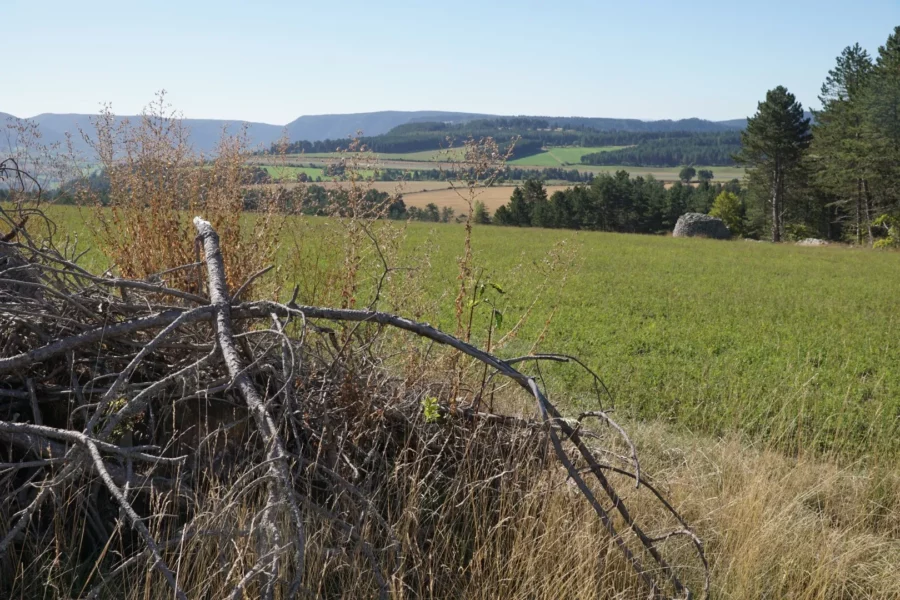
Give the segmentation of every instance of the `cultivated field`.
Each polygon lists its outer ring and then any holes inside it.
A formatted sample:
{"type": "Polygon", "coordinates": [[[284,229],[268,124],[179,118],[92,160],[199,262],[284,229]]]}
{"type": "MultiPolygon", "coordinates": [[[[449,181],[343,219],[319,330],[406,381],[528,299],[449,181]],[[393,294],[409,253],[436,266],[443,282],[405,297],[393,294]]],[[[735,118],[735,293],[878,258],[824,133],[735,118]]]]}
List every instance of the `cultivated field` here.
{"type": "Polygon", "coordinates": [[[294,181],[299,173],[304,173],[313,180],[317,177],[325,179],[324,169],[319,168],[295,166],[287,166],[266,164],[262,166],[272,179],[281,180],[294,181]]]}
{"type": "MultiPolygon", "coordinates": [[[[647,167],[584,165],[580,163],[581,156],[589,153],[615,150],[620,147],[554,147],[534,155],[513,160],[508,163],[512,167],[529,169],[558,168],[575,169],[581,172],[608,173],[624,170],[636,176],[651,176],[666,182],[678,181],[681,167],[647,167]]],[[[408,153],[384,154],[367,153],[354,156],[366,169],[396,169],[410,171],[442,168],[453,169],[462,160],[461,149],[452,149],[448,151],[439,150],[408,153]]],[[[249,158],[248,163],[263,165],[283,165],[309,168],[312,163],[316,169],[350,158],[351,155],[335,153],[288,154],[282,157],[256,156],[249,158]]],[[[744,169],[737,167],[700,166],[695,166],[696,170],[707,169],[713,171],[715,181],[726,181],[744,178],[744,169]]]]}
{"type": "MultiPolygon", "coordinates": [[[[412,182],[405,187],[410,191],[404,192],[403,199],[407,206],[424,207],[431,202],[440,207],[449,207],[454,209],[458,215],[468,213],[469,209],[466,200],[469,192],[465,189],[461,190],[462,196],[451,188],[446,187],[423,192],[414,192],[420,182],[412,182]]],[[[477,200],[483,202],[488,210],[492,213],[501,206],[509,202],[514,186],[495,186],[479,190],[477,200]]],[[[548,197],[555,191],[566,189],[571,186],[559,185],[546,186],[548,197]]]]}
{"type": "Polygon", "coordinates": [[[572,166],[581,167],[581,157],[587,154],[610,151],[620,149],[622,146],[608,146],[606,147],[551,147],[540,153],[513,160],[509,162],[510,165],[521,166],[528,166],[551,167],[572,166]]]}

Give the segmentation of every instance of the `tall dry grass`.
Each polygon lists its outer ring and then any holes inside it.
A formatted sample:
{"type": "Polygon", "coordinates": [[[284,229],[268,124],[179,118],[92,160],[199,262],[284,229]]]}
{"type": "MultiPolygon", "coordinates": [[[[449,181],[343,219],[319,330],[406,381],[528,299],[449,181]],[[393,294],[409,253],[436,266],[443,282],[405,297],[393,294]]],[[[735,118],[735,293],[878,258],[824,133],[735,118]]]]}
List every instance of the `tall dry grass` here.
{"type": "MultiPolygon", "coordinates": [[[[93,227],[93,238],[115,269],[124,277],[143,278],[198,260],[191,219],[201,214],[215,226],[223,242],[223,252],[229,283],[236,287],[273,260],[284,222],[283,207],[284,191],[275,186],[248,190],[252,175],[245,163],[251,152],[245,128],[235,135],[223,134],[215,154],[206,157],[190,146],[188,130],[161,91],[135,122],[117,118],[107,105],[93,122],[94,131],[82,133],[95,154],[100,175],[99,180],[87,180],[76,186],[75,193],[80,204],[93,210],[91,218],[84,220],[93,227]]],[[[189,272],[169,275],[169,281],[186,288],[196,285],[195,277],[189,272]]]]}
{"type": "MultiPolygon", "coordinates": [[[[426,426],[385,455],[384,476],[356,484],[372,498],[372,514],[358,525],[362,538],[384,537],[386,526],[395,533],[399,553],[385,552],[378,557],[389,567],[391,598],[637,599],[646,597],[582,498],[547,459],[535,432],[445,422],[426,426]]],[[[867,469],[858,465],[842,466],[819,459],[789,459],[780,454],[750,447],[737,439],[711,440],[674,434],[658,425],[632,426],[647,471],[704,538],[712,570],[712,597],[733,599],[788,598],[815,600],[850,599],[892,599],[900,596],[900,472],[895,468],[867,469]]],[[[254,540],[245,534],[253,525],[265,498],[236,484],[211,477],[213,454],[205,451],[195,464],[197,487],[182,492],[196,521],[191,531],[177,531],[165,516],[147,523],[156,538],[168,541],[165,557],[190,598],[223,597],[259,559],[254,540]]],[[[166,599],[172,596],[155,573],[138,564],[115,573],[103,573],[100,564],[131,543],[127,530],[114,531],[100,554],[86,560],[76,552],[91,530],[74,525],[82,509],[62,503],[55,506],[56,535],[43,540],[13,576],[10,598],[79,598],[100,581],[108,582],[100,597],[130,600],[166,599]]],[[[310,598],[370,598],[377,592],[367,560],[345,533],[310,511],[307,515],[308,541],[304,582],[310,598]]],[[[627,499],[634,511],[662,529],[662,517],[645,492],[632,490],[627,499]]],[[[184,510],[173,497],[160,495],[148,500],[163,516],[184,510]]],[[[688,575],[699,567],[683,548],[670,549],[677,563],[688,575]]],[[[259,597],[252,580],[244,590],[244,597],[259,597]]],[[[359,498],[343,498],[333,506],[336,512],[359,498]]],[[[286,598],[289,585],[286,580],[275,597],[286,598]]],[[[284,578],[290,580],[292,565],[285,565],[284,578]]]]}

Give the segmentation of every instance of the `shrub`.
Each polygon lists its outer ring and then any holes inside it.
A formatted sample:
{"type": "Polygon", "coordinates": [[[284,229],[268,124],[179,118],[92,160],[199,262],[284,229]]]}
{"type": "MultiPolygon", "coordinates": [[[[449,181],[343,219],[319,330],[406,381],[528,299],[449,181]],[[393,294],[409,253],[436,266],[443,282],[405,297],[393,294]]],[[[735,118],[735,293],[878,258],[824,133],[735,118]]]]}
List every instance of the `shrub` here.
{"type": "Polygon", "coordinates": [[[743,204],[738,196],[732,192],[724,191],[717,196],[709,213],[712,216],[721,219],[731,231],[733,235],[744,236],[746,232],[745,221],[745,212],[743,204]]]}

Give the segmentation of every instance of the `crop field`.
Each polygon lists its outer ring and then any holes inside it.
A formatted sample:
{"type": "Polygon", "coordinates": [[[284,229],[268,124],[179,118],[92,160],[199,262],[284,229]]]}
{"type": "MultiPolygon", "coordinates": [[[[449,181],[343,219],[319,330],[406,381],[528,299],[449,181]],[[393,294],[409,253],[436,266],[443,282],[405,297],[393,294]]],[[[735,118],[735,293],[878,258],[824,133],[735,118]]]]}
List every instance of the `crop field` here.
{"type": "MultiPolygon", "coordinates": [[[[473,244],[485,278],[500,285],[506,294],[497,297],[507,327],[525,312],[546,278],[538,266],[559,243],[574,252],[575,261],[565,280],[556,273],[538,300],[531,317],[503,352],[504,357],[528,353],[550,314],[554,315],[539,349],[580,356],[610,387],[620,419],[661,421],[681,430],[716,435],[734,431],[791,452],[820,452],[851,456],[897,456],[900,452],[900,292],[900,253],[832,247],[814,248],[737,241],[727,242],[588,232],[476,226],[473,244]]],[[[421,318],[438,326],[453,330],[453,285],[465,230],[460,225],[407,223],[402,262],[410,267],[429,255],[422,288],[435,308],[421,318]]],[[[564,394],[573,408],[594,406],[589,380],[562,366],[544,369],[552,394],[564,394]]],[[[286,231],[316,244],[329,221],[314,218],[292,218],[286,231]]],[[[87,240],[79,211],[62,207],[53,210],[64,231],[80,231],[87,240]]],[[[483,343],[486,331],[476,331],[477,342],[483,343]]]]}
{"type": "Polygon", "coordinates": [[[326,178],[324,170],[320,168],[291,166],[271,165],[261,165],[273,179],[282,179],[290,181],[294,181],[299,173],[304,173],[313,180],[317,177],[326,178]]]}
{"type": "MultiPolygon", "coordinates": [[[[634,176],[651,176],[664,182],[674,182],[679,180],[680,167],[642,167],[610,165],[584,165],[576,163],[564,165],[548,152],[508,162],[510,166],[536,170],[559,167],[597,174],[604,173],[614,173],[621,170],[627,171],[634,176]]],[[[361,158],[360,165],[370,172],[375,168],[389,168],[407,171],[433,169],[442,166],[446,169],[453,167],[452,163],[434,162],[441,159],[435,150],[431,152],[372,156],[361,158]],[[428,155],[435,160],[424,160],[428,155]],[[413,157],[420,154],[419,158],[413,157]]],[[[278,159],[270,157],[253,157],[247,162],[268,168],[280,165],[310,169],[318,169],[341,160],[336,156],[312,155],[289,155],[278,159]]],[[[733,179],[742,179],[745,174],[743,168],[733,166],[721,167],[700,165],[694,168],[711,170],[714,175],[714,181],[729,181],[733,179]]],[[[567,147],[567,151],[582,150],[567,147]]],[[[561,149],[553,149],[554,154],[561,149]]]]}
{"type": "MultiPolygon", "coordinates": [[[[458,193],[444,184],[444,188],[431,190],[423,192],[414,192],[420,182],[410,182],[406,186],[403,198],[406,205],[422,208],[431,203],[441,207],[449,207],[454,209],[457,215],[469,213],[468,204],[465,199],[468,193],[466,189],[462,190],[463,198],[458,193]]],[[[488,210],[492,213],[499,207],[509,202],[514,186],[495,186],[479,190],[477,200],[483,202],[488,210]]],[[[546,186],[548,197],[558,190],[568,189],[569,185],[546,186]]]]}
{"type": "Polygon", "coordinates": [[[581,157],[587,154],[610,151],[620,149],[622,146],[609,146],[605,147],[551,147],[538,154],[533,155],[510,161],[510,165],[523,166],[558,167],[570,165],[577,166],[581,165],[581,157]]]}

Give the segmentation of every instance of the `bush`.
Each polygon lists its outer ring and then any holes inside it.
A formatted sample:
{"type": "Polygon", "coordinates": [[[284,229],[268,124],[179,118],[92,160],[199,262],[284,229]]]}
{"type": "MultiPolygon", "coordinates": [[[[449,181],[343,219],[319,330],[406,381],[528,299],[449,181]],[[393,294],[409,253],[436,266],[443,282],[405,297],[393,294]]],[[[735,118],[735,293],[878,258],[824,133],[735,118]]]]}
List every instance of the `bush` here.
{"type": "Polygon", "coordinates": [[[745,218],[745,210],[743,204],[738,196],[732,192],[724,191],[717,196],[708,215],[721,219],[729,229],[733,235],[744,237],[746,233],[745,218]]]}

